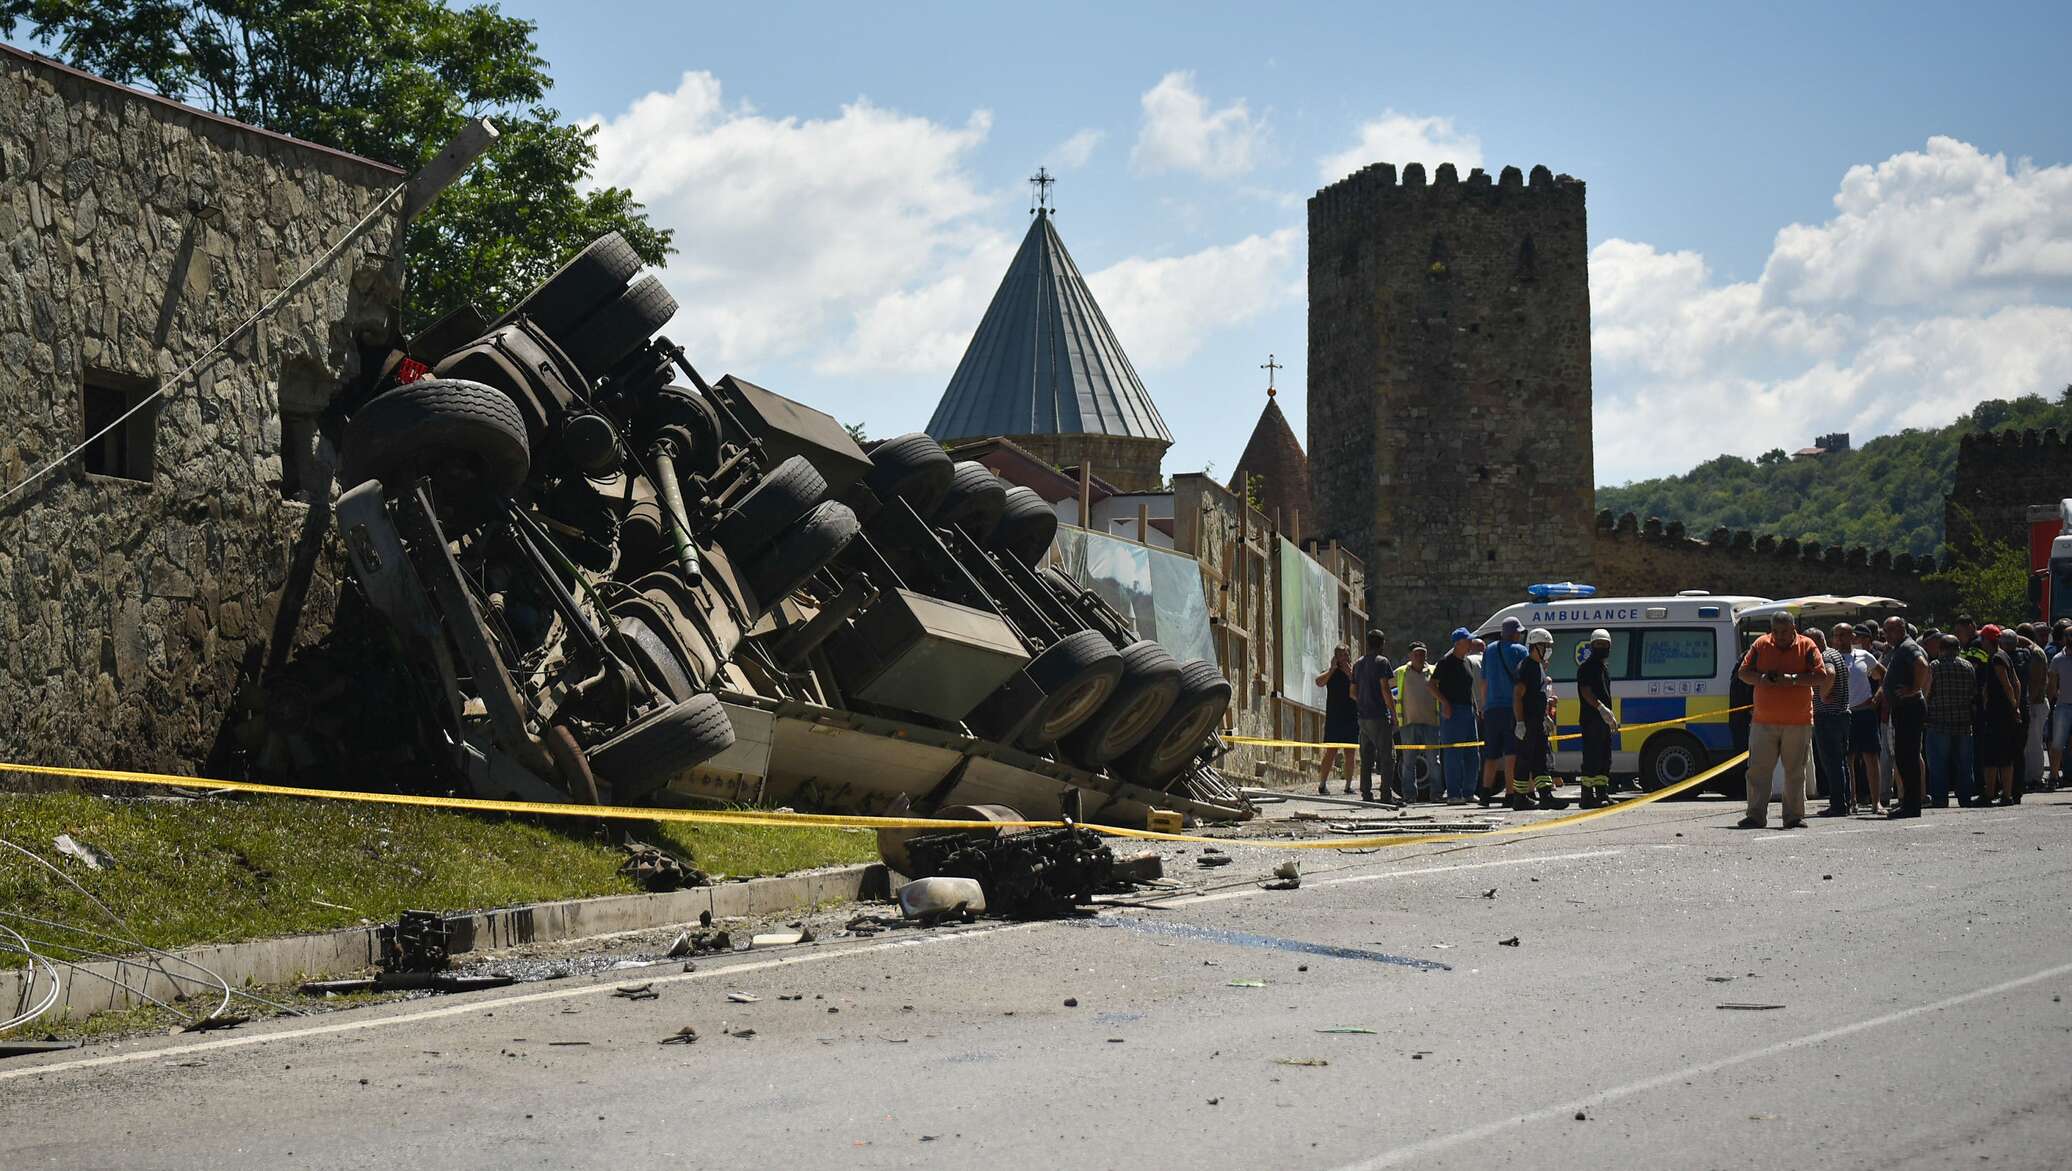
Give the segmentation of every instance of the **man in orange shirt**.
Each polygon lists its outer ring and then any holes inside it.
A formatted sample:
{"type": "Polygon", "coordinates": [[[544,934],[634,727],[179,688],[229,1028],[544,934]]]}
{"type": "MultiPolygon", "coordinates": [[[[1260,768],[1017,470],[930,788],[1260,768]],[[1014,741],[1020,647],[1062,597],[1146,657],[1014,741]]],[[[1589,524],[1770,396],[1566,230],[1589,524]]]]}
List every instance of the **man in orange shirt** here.
{"type": "Polygon", "coordinates": [[[1804,826],[1805,791],[1812,735],[1814,688],[1826,688],[1832,674],[1812,640],[1799,633],[1794,616],[1784,611],[1773,617],[1770,633],[1757,639],[1741,662],[1737,678],[1754,688],[1754,708],[1750,731],[1746,786],[1748,808],[1739,828],[1761,828],[1766,821],[1771,779],[1780,758],[1784,768],[1782,829],[1792,829],[1804,826]]]}

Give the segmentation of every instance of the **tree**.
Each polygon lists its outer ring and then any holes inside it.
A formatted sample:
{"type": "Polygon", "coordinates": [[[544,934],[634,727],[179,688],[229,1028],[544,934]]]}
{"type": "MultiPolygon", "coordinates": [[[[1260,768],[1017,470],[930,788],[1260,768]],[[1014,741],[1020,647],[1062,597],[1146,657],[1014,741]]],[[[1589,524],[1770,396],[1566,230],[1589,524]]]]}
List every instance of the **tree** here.
{"type": "Polygon", "coordinates": [[[1956,588],[1959,610],[1981,616],[1986,621],[2012,622],[2026,619],[2031,612],[2028,591],[2030,573],[2027,552],[2019,546],[2002,542],[1992,542],[1980,548],[1968,559],[1957,563],[1950,568],[1927,576],[1924,580],[1948,583],[1956,588]]]}
{"type": "Polygon", "coordinates": [[[403,326],[411,332],[464,300],[494,315],[548,275],[562,258],[604,232],[618,230],[644,259],[655,264],[672,252],[670,231],[651,225],[628,190],[581,187],[595,162],[594,129],[565,124],[543,101],[551,84],[529,21],[504,16],[491,4],[452,9],[438,0],[0,0],[0,35],[12,36],[20,23],[77,67],[276,132],[388,162],[412,172],[424,165],[468,120],[489,115],[503,135],[494,149],[411,224],[405,242],[407,287],[403,326]]]}
{"type": "Polygon", "coordinates": [[[1773,448],[1760,456],[1756,462],[1758,466],[1765,468],[1773,468],[1781,466],[1787,462],[1788,456],[1782,448],[1773,448]]]}

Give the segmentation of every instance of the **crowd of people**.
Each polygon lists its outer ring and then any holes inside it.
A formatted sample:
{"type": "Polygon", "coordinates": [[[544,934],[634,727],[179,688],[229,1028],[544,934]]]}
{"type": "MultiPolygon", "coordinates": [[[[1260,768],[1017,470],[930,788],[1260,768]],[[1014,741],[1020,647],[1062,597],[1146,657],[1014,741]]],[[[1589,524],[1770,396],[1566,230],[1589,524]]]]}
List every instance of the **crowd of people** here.
{"type": "MultiPolygon", "coordinates": [[[[1820,816],[1918,817],[1924,806],[2017,804],[2025,791],[2050,790],[2061,783],[2072,726],[2072,620],[1999,626],[1961,615],[1946,630],[1919,630],[1900,618],[1801,631],[1793,614],[1779,612],[1768,632],[1747,645],[1735,673],[1731,720],[1737,749],[1748,751],[1746,829],[1767,824],[1773,775],[1782,771],[1782,826],[1803,826],[1809,794],[1826,797],[1820,816]]],[[[1494,641],[1457,628],[1445,653],[1434,657],[1423,642],[1412,642],[1402,666],[1390,661],[1383,632],[1368,631],[1362,657],[1341,644],[1316,682],[1326,693],[1325,742],[1357,745],[1360,796],[1370,801],[1504,804],[1513,809],[1564,809],[1550,765],[1556,700],[1547,661],[1555,640],[1549,632],[1506,617],[1494,641]]],[[[1612,746],[1618,727],[1606,665],[1612,637],[1602,628],[1591,632],[1574,680],[1583,756],[1576,777],[1584,809],[1605,805],[1626,781],[1610,774],[1612,746]]],[[[1343,748],[1324,749],[1318,791],[1327,794],[1343,748]]]]}

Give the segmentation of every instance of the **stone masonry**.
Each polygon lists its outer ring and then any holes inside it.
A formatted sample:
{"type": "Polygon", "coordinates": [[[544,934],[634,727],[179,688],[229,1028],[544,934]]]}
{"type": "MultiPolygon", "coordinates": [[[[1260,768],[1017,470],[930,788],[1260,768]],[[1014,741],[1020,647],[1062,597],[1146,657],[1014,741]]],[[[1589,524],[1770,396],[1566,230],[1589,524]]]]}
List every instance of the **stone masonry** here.
{"type": "Polygon", "coordinates": [[[1691,589],[1778,599],[1816,594],[1891,596],[1907,604],[1907,618],[1918,623],[1954,616],[1956,595],[1948,582],[1927,580],[1937,567],[1931,559],[1861,547],[1828,546],[1719,527],[1700,540],[1687,535],[1684,525],[1627,513],[1616,517],[1607,509],[1596,516],[1595,582],[1601,596],[1664,596],[1691,589]]]}
{"type": "Polygon", "coordinates": [[[1479,169],[1461,180],[1452,164],[1440,164],[1428,185],[1423,165],[1374,164],[1318,192],[1309,202],[1308,443],[1315,517],[1304,533],[1338,540],[1366,563],[1370,613],[1397,646],[1478,621],[1524,596],[1532,581],[1591,578],[1594,547],[1590,329],[1584,183],[1534,166],[1529,181],[1511,166],[1494,181],[1479,169]]]}
{"type": "Polygon", "coordinates": [[[0,506],[0,759],[189,772],[205,765],[236,691],[276,648],[329,626],[338,560],[327,542],[330,444],[318,438],[317,418],[343,380],[356,375],[359,343],[389,336],[399,289],[396,216],[385,212],[247,335],[182,381],[172,377],[321,256],[403,178],[389,167],[243,126],[0,46],[0,446],[0,491],[11,488],[85,438],[90,382],[130,401],[158,386],[166,393],[127,430],[129,478],[89,474],[78,457],[0,506]]]}
{"type": "Polygon", "coordinates": [[[1948,549],[1967,556],[1978,551],[1981,540],[2026,549],[2029,543],[2027,512],[2032,505],[2055,509],[2061,499],[2072,495],[2072,444],[2054,428],[2043,431],[1968,433],[1961,437],[1951,493],[1945,499],[1945,544],[1948,549]]]}

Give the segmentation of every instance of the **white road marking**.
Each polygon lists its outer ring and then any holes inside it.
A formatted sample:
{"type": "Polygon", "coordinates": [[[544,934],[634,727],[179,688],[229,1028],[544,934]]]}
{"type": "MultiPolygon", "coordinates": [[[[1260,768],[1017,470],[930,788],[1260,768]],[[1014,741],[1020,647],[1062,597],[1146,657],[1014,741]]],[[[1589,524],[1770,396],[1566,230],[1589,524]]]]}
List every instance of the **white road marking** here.
{"type": "Polygon", "coordinates": [[[1787,1052],[1962,1005],[2072,973],[2070,962],[1966,993],[1776,1043],[1745,1052],[1661,1074],[1589,1095],[1388,1150],[1363,1160],[1341,1166],[1335,1171],[1371,1171],[1423,1159],[1446,1149],[1487,1138],[1513,1127],[1566,1117],[1662,1087],[1787,1052]]]}
{"type": "Polygon", "coordinates": [[[697,981],[830,960],[838,957],[942,943],[1027,929],[1043,923],[1012,923],[952,933],[884,941],[867,945],[804,953],[767,960],[704,969],[694,972],[657,976],[629,969],[611,981],[491,998],[476,999],[439,1008],[389,1016],[350,1019],[327,1024],[234,1036],[205,1041],[1,1071],[0,1081],[105,1066],[149,1061],[291,1039],[344,1033],[460,1016],[514,1006],[608,994],[627,978],[660,985],[697,981]]]}
{"type": "MultiPolygon", "coordinates": [[[[113,1065],[134,1063],[300,1038],[343,1033],[442,1019],[505,1007],[608,994],[621,980],[497,997],[486,997],[410,1013],[353,1019],[270,1032],[262,1032],[0,1071],[0,1081],[113,1065]]],[[[651,977],[644,972],[628,970],[620,978],[671,984],[736,975],[851,956],[997,934],[1049,925],[1034,921],[811,952],[767,960],[709,968],[694,972],[651,977]]],[[[1551,861],[1616,855],[1621,849],[1604,850],[1382,872],[1314,881],[1312,887],[1551,861]]],[[[1160,906],[1173,907],[1259,896],[1269,892],[1254,888],[1172,900],[1160,906]]]]}

